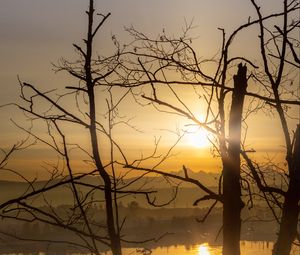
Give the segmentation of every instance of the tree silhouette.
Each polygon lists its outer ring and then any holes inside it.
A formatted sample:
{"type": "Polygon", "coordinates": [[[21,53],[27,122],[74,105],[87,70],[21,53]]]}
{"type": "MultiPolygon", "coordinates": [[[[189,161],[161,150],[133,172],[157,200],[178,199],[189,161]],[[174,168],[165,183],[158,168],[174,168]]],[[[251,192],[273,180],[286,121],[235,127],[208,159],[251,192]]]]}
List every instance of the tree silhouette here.
{"type": "MultiPolygon", "coordinates": [[[[116,70],[120,63],[120,49],[115,39],[112,39],[117,51],[109,57],[95,56],[94,51],[94,41],[97,34],[110,15],[95,14],[94,1],[90,0],[88,12],[87,35],[84,41],[84,48],[74,43],[73,45],[80,58],[74,62],[63,59],[55,66],[56,70],[66,72],[78,81],[78,86],[66,86],[63,94],[55,95],[54,90],[43,91],[33,84],[20,81],[22,103],[15,105],[24,112],[32,124],[32,128],[26,128],[16,123],[15,124],[37,142],[46,145],[58,155],[58,163],[49,166],[50,178],[37,189],[37,182],[28,181],[28,188],[22,196],[6,201],[0,205],[1,217],[9,219],[13,219],[23,222],[41,222],[70,233],[75,237],[71,240],[65,240],[62,236],[56,235],[56,239],[44,240],[35,238],[36,241],[52,243],[65,243],[77,247],[86,249],[95,254],[100,254],[99,245],[109,247],[114,255],[122,255],[121,242],[132,243],[138,243],[146,240],[126,240],[121,233],[126,217],[120,218],[118,207],[118,200],[120,196],[126,196],[131,194],[144,196],[150,203],[150,195],[156,192],[148,189],[144,191],[140,188],[130,189],[136,181],[142,177],[138,176],[129,183],[124,183],[123,178],[127,173],[116,174],[115,163],[116,159],[127,162],[124,152],[114,139],[113,134],[113,129],[118,123],[118,106],[124,98],[128,95],[129,89],[122,91],[123,96],[115,100],[112,85],[110,78],[118,77],[116,70]],[[47,193],[66,186],[72,194],[73,204],[64,208],[56,208],[47,198],[47,193]],[[74,149],[81,151],[85,156],[90,167],[86,170],[82,169],[79,173],[74,166],[72,153],[74,149]],[[67,131],[79,127],[82,133],[88,135],[89,147],[73,142],[67,131]],[[47,136],[36,134],[33,129],[35,123],[45,123],[47,136]],[[104,205],[105,215],[103,224],[101,217],[93,214],[96,203],[104,205]],[[96,99],[97,91],[96,87],[102,82],[106,84],[102,92],[102,102],[96,99]],[[109,152],[109,160],[104,159],[100,146],[109,152]],[[34,202],[41,199],[46,207],[42,207],[34,202]],[[88,177],[96,177],[97,183],[90,183],[88,177]],[[100,110],[105,114],[104,120],[99,120],[100,110]],[[101,20],[97,23],[93,20],[99,16],[101,20]],[[104,198],[98,196],[100,190],[104,198]]],[[[11,151],[5,154],[1,163],[2,167],[13,152],[23,146],[22,143],[12,147],[11,151]]],[[[20,240],[33,240],[33,238],[13,236],[20,240]]],[[[156,240],[153,238],[145,242],[156,240]]]]}
{"type": "MultiPolygon", "coordinates": [[[[290,254],[292,243],[297,235],[297,229],[299,213],[299,209],[298,204],[300,200],[300,194],[298,186],[300,182],[299,173],[300,165],[299,161],[300,155],[299,146],[300,142],[299,117],[298,113],[298,125],[293,136],[290,135],[291,129],[289,126],[289,114],[286,108],[282,103],[281,98],[284,96],[282,91],[287,85],[287,79],[290,73],[286,69],[293,67],[299,70],[300,66],[300,61],[295,49],[299,46],[299,30],[300,26],[299,15],[296,19],[290,18],[288,10],[290,6],[299,6],[299,1],[283,1],[283,19],[282,26],[274,25],[274,32],[268,28],[263,19],[260,8],[255,0],[251,0],[259,19],[259,32],[261,57],[263,61],[264,72],[271,88],[271,92],[275,98],[275,102],[271,105],[278,114],[279,121],[280,121],[285,142],[285,149],[288,174],[288,181],[287,190],[282,192],[284,199],[282,206],[282,211],[278,238],[273,251],[273,255],[286,255],[290,254]],[[288,50],[290,50],[292,57],[289,57],[288,50]],[[265,35],[267,30],[269,35],[265,35]]],[[[294,91],[290,91],[289,95],[293,96],[294,91]]]]}
{"type": "MultiPolygon", "coordinates": [[[[246,117],[242,117],[244,97],[260,100],[265,104],[276,105],[277,109],[281,111],[282,105],[289,106],[299,105],[299,97],[280,98],[276,90],[268,94],[269,89],[263,86],[262,93],[247,91],[247,80],[252,79],[263,83],[257,74],[257,66],[250,60],[242,56],[231,56],[231,47],[234,40],[238,40],[237,35],[248,28],[279,17],[286,19],[287,15],[296,13],[299,9],[298,1],[293,1],[286,5],[282,12],[274,13],[264,16],[259,16],[258,18],[241,25],[228,36],[222,28],[223,40],[220,56],[210,59],[201,60],[196,51],[192,46],[193,38],[187,37],[192,25],[187,24],[182,36],[178,38],[168,36],[165,31],[154,39],[130,26],[127,30],[133,36],[132,50],[127,52],[131,57],[127,69],[128,76],[123,79],[133,87],[149,85],[151,92],[142,94],[142,98],[154,105],[159,111],[172,113],[187,118],[200,127],[205,129],[215,136],[218,142],[213,145],[221,159],[223,168],[220,178],[219,194],[217,194],[201,184],[201,180],[192,180],[185,170],[185,176],[175,176],[155,168],[130,165],[124,167],[158,173],[165,176],[194,183],[208,194],[197,200],[194,204],[204,200],[215,200],[208,212],[219,202],[223,203],[223,255],[240,255],[239,245],[241,225],[240,221],[243,204],[241,197],[241,183],[247,183],[247,179],[241,178],[241,168],[240,155],[242,155],[254,175],[259,178],[248,155],[252,151],[247,151],[241,138],[241,124],[246,117]],[[206,114],[204,121],[199,120],[189,107],[189,102],[180,97],[179,89],[175,89],[181,86],[192,86],[198,95],[203,98],[207,105],[205,110],[206,114]],[[229,69],[238,61],[242,61],[248,65],[248,69],[252,68],[251,73],[247,78],[246,73],[247,67],[240,64],[237,75],[231,77],[229,69]],[[209,75],[204,67],[207,62],[215,64],[215,73],[209,75]],[[169,90],[171,96],[161,93],[163,87],[169,90]],[[225,110],[229,101],[231,108],[229,113],[225,110]],[[227,99],[228,93],[232,91],[232,100],[227,99]],[[167,99],[173,95],[176,102],[167,99]]],[[[264,192],[270,193],[283,194],[283,190],[265,185],[260,185],[264,192]]],[[[280,54],[281,62],[289,61],[284,54],[280,54]]],[[[246,193],[251,196],[251,188],[244,188],[246,193]]],[[[293,27],[297,27],[299,23],[294,21],[293,27]]],[[[246,108],[243,112],[250,111],[254,111],[246,108]]],[[[262,41],[263,47],[268,47],[262,41]]],[[[281,66],[278,73],[282,73],[281,66]]],[[[296,61],[299,57],[294,57],[296,61]]]]}
{"type": "Polygon", "coordinates": [[[240,184],[241,176],[241,162],[240,158],[241,144],[241,128],[243,116],[242,116],[245,94],[247,87],[247,78],[246,74],[247,70],[246,66],[238,65],[238,73],[234,77],[234,88],[232,95],[229,124],[229,132],[228,151],[226,157],[222,157],[223,163],[223,234],[223,254],[239,254],[240,250],[239,246],[241,227],[241,211],[244,206],[244,204],[241,199],[241,188],[240,184]]]}
{"type": "MultiPolygon", "coordinates": [[[[20,81],[22,104],[17,105],[29,118],[33,126],[38,121],[46,124],[47,138],[35,134],[34,129],[18,126],[36,141],[46,145],[57,153],[64,164],[51,165],[51,177],[42,187],[36,188],[36,183],[28,181],[28,190],[21,196],[0,204],[2,218],[14,219],[24,222],[41,222],[54,228],[73,233],[72,240],[53,239],[40,241],[51,243],[66,243],[76,247],[85,248],[96,254],[100,254],[99,244],[108,247],[114,255],[122,255],[121,243],[138,243],[123,237],[125,220],[119,213],[118,198],[132,194],[144,196],[151,206],[163,206],[169,204],[174,198],[162,204],[157,203],[154,190],[140,188],[136,189],[133,184],[149,173],[162,175],[167,181],[189,182],[204,191],[205,195],[194,201],[194,206],[206,200],[213,202],[201,221],[206,219],[218,203],[223,204],[223,255],[240,255],[240,242],[242,209],[248,202],[253,203],[251,182],[254,180],[259,190],[258,194],[264,197],[276,219],[280,218],[280,230],[273,254],[288,255],[293,242],[297,236],[300,194],[298,186],[300,179],[300,144],[300,127],[292,136],[289,121],[290,110],[300,106],[299,95],[296,95],[294,86],[288,88],[287,81],[294,78],[287,67],[300,68],[300,63],[297,51],[299,44],[295,34],[299,29],[299,19],[295,20],[289,17],[299,11],[300,4],[298,0],[284,1],[282,11],[263,16],[260,8],[254,0],[250,0],[256,10],[258,18],[242,24],[227,36],[224,29],[220,29],[222,36],[222,43],[219,54],[209,59],[201,59],[192,45],[193,39],[189,35],[192,25],[188,23],[181,37],[168,36],[165,31],[153,39],[131,27],[127,29],[134,41],[122,48],[113,35],[112,39],[117,51],[109,57],[95,56],[94,50],[95,38],[109,16],[100,14],[100,21],[96,25],[95,18],[94,0],[89,0],[87,32],[83,47],[77,44],[72,44],[80,57],[74,62],[63,59],[55,66],[56,70],[65,72],[78,81],[78,86],[66,86],[63,95],[55,95],[53,90],[43,91],[34,85],[20,81]],[[214,156],[218,157],[223,165],[220,173],[218,191],[206,186],[201,181],[191,178],[185,165],[181,176],[160,169],[161,164],[170,156],[173,149],[185,134],[186,130],[179,134],[177,140],[163,156],[157,156],[158,141],[152,154],[130,161],[121,147],[114,138],[114,128],[117,123],[119,105],[129,93],[142,105],[152,105],[161,112],[175,114],[181,118],[187,119],[197,126],[210,132],[214,156]],[[275,110],[278,114],[286,144],[287,187],[272,186],[267,182],[259,164],[255,162],[254,150],[246,150],[246,132],[243,132],[243,125],[251,112],[268,108],[275,110]],[[237,41],[240,33],[255,26],[259,28],[260,53],[262,58],[262,65],[251,59],[235,54],[232,44],[237,41]],[[72,194],[73,204],[65,208],[55,208],[47,199],[47,193],[62,187],[68,187],[72,194]],[[204,120],[200,120],[191,108],[191,103],[183,99],[180,94],[186,87],[193,88],[200,99],[201,111],[205,113],[204,120]],[[72,161],[72,149],[78,149],[88,158],[87,162],[93,168],[77,174],[72,161]],[[75,126],[79,126],[82,133],[88,136],[88,148],[73,142],[67,132],[75,126]],[[275,18],[282,19],[282,26],[274,25],[275,33],[266,26],[275,18]],[[99,215],[95,215],[95,204],[102,205],[105,213],[104,222],[99,215]],[[128,183],[125,179],[127,171],[138,171],[138,176],[128,183]],[[34,203],[37,198],[42,198],[48,208],[39,207],[34,203]],[[259,102],[254,111],[246,100],[259,102]],[[96,184],[85,180],[91,176],[99,178],[96,184]],[[122,92],[122,96],[115,99],[114,88],[122,92]],[[252,82],[261,90],[253,90],[247,85],[252,82]],[[101,152],[102,147],[109,153],[109,161],[101,152]],[[149,165],[148,159],[155,159],[156,163],[149,165]],[[61,174],[63,168],[67,171],[67,176],[61,174]],[[280,214],[273,208],[274,204],[279,208],[280,214]],[[207,71],[211,64],[214,72],[207,71]],[[116,174],[121,167],[124,172],[116,174]],[[141,86],[145,88],[144,92],[140,93],[141,86]],[[98,197],[99,190],[104,197],[98,197]],[[102,97],[98,100],[99,90],[102,97]],[[102,119],[99,112],[106,116],[102,119]]],[[[7,161],[14,151],[27,147],[26,141],[12,147],[0,161],[0,168],[4,168],[7,161]]],[[[131,212],[136,210],[139,205],[135,201],[130,204],[131,212]]],[[[154,238],[145,241],[158,240],[154,238]]],[[[176,197],[177,186],[174,191],[176,197]]]]}

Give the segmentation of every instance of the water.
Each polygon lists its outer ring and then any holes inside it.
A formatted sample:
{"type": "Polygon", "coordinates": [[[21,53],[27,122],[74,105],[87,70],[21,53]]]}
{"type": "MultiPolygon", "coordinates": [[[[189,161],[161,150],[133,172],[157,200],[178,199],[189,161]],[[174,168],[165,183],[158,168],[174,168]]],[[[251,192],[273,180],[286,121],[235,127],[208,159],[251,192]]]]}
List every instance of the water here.
{"type": "MultiPolygon", "coordinates": [[[[146,251],[145,249],[144,252],[140,249],[124,249],[124,255],[183,255],[222,255],[222,246],[211,246],[207,243],[202,244],[188,247],[182,245],[166,247],[160,247],[152,249],[152,253],[146,251]]],[[[241,241],[241,255],[272,255],[273,242],[265,242],[259,241],[261,242],[241,241]]],[[[294,247],[290,255],[300,255],[300,247],[294,247]]],[[[111,255],[109,252],[104,255],[111,255]]]]}
{"type": "MultiPolygon", "coordinates": [[[[222,255],[222,246],[212,246],[207,243],[196,245],[191,246],[177,245],[166,247],[158,247],[154,249],[150,250],[146,250],[131,248],[123,248],[123,255],[222,255]]],[[[245,241],[241,241],[241,255],[272,255],[273,242],[265,242],[261,241],[257,242],[245,241]]],[[[37,252],[35,253],[18,253],[0,254],[3,255],[48,255],[44,252],[37,252]]],[[[290,255],[300,255],[300,247],[294,247],[290,255]]],[[[89,255],[91,254],[85,253],[75,253],[67,255],[89,255]]],[[[107,252],[103,255],[111,255],[111,252],[107,252]]]]}

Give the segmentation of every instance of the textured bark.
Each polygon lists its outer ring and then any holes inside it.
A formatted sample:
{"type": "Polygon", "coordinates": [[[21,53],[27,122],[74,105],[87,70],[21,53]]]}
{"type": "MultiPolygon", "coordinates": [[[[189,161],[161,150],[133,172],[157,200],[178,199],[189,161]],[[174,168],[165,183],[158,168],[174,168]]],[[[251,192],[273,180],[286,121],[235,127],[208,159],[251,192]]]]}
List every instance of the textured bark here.
{"type": "Polygon", "coordinates": [[[246,67],[241,64],[238,67],[238,71],[234,78],[234,88],[232,96],[232,100],[229,123],[229,136],[228,151],[226,159],[223,159],[223,234],[223,255],[240,255],[240,243],[241,221],[241,211],[243,207],[243,203],[241,199],[240,174],[240,152],[241,134],[242,114],[244,101],[247,85],[247,79],[246,75],[247,69],[246,67]]]}
{"type": "Polygon", "coordinates": [[[298,204],[300,200],[300,125],[298,125],[295,136],[295,141],[291,165],[290,163],[291,168],[289,172],[290,174],[290,180],[288,190],[285,197],[283,207],[280,228],[277,241],[274,247],[273,251],[273,255],[289,255],[292,247],[292,243],[295,239],[297,234],[298,218],[299,212],[299,208],[298,204]]]}

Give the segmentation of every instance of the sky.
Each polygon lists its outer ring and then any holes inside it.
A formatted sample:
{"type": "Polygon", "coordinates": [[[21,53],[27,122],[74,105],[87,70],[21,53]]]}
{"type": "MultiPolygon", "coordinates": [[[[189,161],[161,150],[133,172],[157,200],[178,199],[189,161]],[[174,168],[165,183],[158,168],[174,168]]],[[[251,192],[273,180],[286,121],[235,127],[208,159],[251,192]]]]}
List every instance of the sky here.
{"type": "MultiPolygon", "coordinates": [[[[56,63],[62,57],[69,59],[77,58],[71,43],[81,43],[85,35],[87,0],[0,0],[0,84],[1,88],[0,99],[0,105],[19,102],[19,96],[18,75],[21,80],[37,85],[41,89],[60,88],[74,81],[62,73],[54,73],[52,63],[56,63]]],[[[115,35],[120,42],[126,43],[131,40],[123,28],[132,26],[149,35],[154,36],[160,33],[163,29],[173,36],[180,35],[185,22],[193,22],[194,26],[193,32],[197,38],[193,46],[205,57],[211,57],[219,52],[221,41],[221,34],[218,28],[224,28],[229,35],[238,25],[247,21],[249,16],[254,17],[256,13],[248,0],[201,0],[189,0],[185,1],[177,0],[152,1],[144,0],[97,0],[96,5],[97,12],[112,14],[104,26],[96,40],[95,50],[104,55],[111,53],[111,36],[115,35]]],[[[184,126],[188,121],[176,117],[158,113],[155,109],[148,107],[137,110],[137,105],[128,103],[124,106],[123,111],[129,118],[133,118],[132,123],[142,132],[128,131],[127,127],[122,127],[117,134],[131,157],[138,155],[150,153],[154,145],[154,137],[161,137],[161,153],[166,152],[177,138],[171,132],[184,126]]],[[[256,114],[250,117],[247,143],[249,147],[253,147],[258,150],[260,159],[277,156],[282,159],[280,152],[284,145],[278,119],[267,114],[256,114]]],[[[203,138],[203,134],[198,133],[198,137],[190,134],[179,143],[172,159],[163,167],[173,170],[179,170],[184,163],[193,170],[220,171],[220,161],[212,160],[211,149],[204,141],[201,145],[194,140],[203,138]]],[[[27,176],[43,178],[48,175],[44,172],[45,163],[56,159],[55,155],[42,145],[38,144],[21,153],[17,153],[10,163],[27,176]]],[[[0,109],[0,134],[1,148],[8,149],[12,144],[26,136],[12,123],[11,119],[28,128],[29,124],[21,113],[13,106],[0,109]]],[[[251,30],[246,34],[242,34],[234,48],[237,54],[253,57],[258,52],[254,46],[257,41],[257,32],[251,30]]],[[[282,0],[264,0],[262,9],[263,13],[269,13],[280,8],[282,0]]],[[[73,130],[69,135],[72,140],[77,140],[81,143],[88,144],[88,139],[83,135],[82,130],[73,130]]],[[[197,104],[195,95],[189,90],[185,95],[199,116],[203,114],[197,104]]],[[[80,168],[82,160],[74,151],[74,164],[80,168]]],[[[44,130],[41,126],[36,128],[36,132],[44,136],[44,130]]],[[[6,179],[12,177],[3,172],[0,179],[6,179]]],[[[297,120],[290,123],[293,128],[296,124],[297,120]]],[[[299,108],[292,112],[297,115],[299,108]]]]}

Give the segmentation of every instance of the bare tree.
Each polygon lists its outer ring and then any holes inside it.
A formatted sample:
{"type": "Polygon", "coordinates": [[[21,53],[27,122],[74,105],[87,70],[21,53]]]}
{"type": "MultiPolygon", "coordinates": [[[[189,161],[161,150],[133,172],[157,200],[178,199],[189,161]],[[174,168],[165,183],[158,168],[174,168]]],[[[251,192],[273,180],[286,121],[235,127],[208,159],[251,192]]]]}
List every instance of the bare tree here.
{"type": "MultiPolygon", "coordinates": [[[[133,36],[132,51],[125,52],[133,57],[128,59],[129,65],[125,68],[128,74],[119,86],[126,84],[131,87],[149,85],[150,93],[141,94],[142,98],[152,103],[159,111],[172,113],[187,118],[200,127],[204,128],[216,136],[217,142],[214,147],[220,156],[223,166],[219,191],[221,191],[218,195],[201,185],[200,187],[208,194],[196,202],[212,199],[223,203],[223,255],[240,254],[241,210],[244,204],[241,198],[241,168],[240,153],[246,157],[248,152],[243,148],[243,140],[241,140],[241,132],[243,105],[245,95],[268,104],[293,105],[299,105],[299,98],[293,99],[278,98],[275,94],[268,95],[268,89],[263,89],[263,94],[247,91],[247,81],[255,76],[257,66],[243,56],[229,56],[229,50],[238,33],[250,27],[278,17],[283,17],[299,10],[299,3],[293,1],[281,12],[267,15],[241,25],[233,33],[226,37],[223,29],[223,42],[220,56],[207,60],[202,60],[191,45],[194,38],[188,37],[188,32],[192,25],[187,25],[182,36],[178,38],[173,38],[166,35],[165,31],[156,38],[150,38],[143,33],[136,30],[132,27],[127,30],[133,36]],[[190,104],[180,97],[180,86],[192,86],[198,94],[207,104],[205,121],[200,121],[190,108],[190,104]],[[247,77],[246,72],[247,68],[240,63],[237,75],[231,77],[230,70],[235,65],[236,61],[243,61],[254,71],[247,77]],[[215,73],[211,75],[204,71],[203,66],[207,63],[215,64],[215,73]],[[169,102],[165,93],[160,93],[162,87],[166,87],[177,102],[169,102]],[[227,94],[232,91],[231,109],[228,114],[225,107],[228,103],[227,94]]],[[[180,178],[154,169],[131,165],[125,167],[160,173],[166,176],[180,178]]],[[[263,187],[269,192],[281,192],[274,188],[263,187]]],[[[187,175],[183,179],[189,180],[187,175]]]]}
{"type": "MultiPolygon", "coordinates": [[[[12,199],[1,204],[1,217],[9,219],[14,219],[23,222],[41,222],[68,231],[74,235],[74,240],[36,240],[41,242],[58,243],[64,243],[78,247],[85,248],[96,254],[100,254],[99,244],[109,247],[114,255],[122,255],[121,242],[133,243],[155,241],[156,237],[149,240],[126,240],[121,233],[125,219],[121,219],[118,210],[118,198],[127,194],[142,195],[150,202],[150,195],[155,191],[144,191],[140,189],[129,190],[135,179],[128,183],[123,182],[126,173],[116,174],[115,163],[117,158],[123,162],[127,162],[124,152],[114,139],[113,134],[113,129],[118,123],[118,106],[131,90],[127,89],[120,91],[123,95],[119,98],[114,96],[113,84],[109,81],[118,77],[117,68],[120,64],[120,47],[113,38],[117,51],[109,57],[95,56],[94,51],[94,41],[97,34],[111,13],[106,15],[98,14],[100,21],[96,24],[94,20],[95,16],[94,1],[90,0],[87,13],[88,21],[87,34],[83,47],[73,44],[76,51],[79,55],[79,59],[73,62],[63,59],[55,66],[56,70],[66,72],[78,81],[78,86],[66,86],[64,94],[54,95],[54,90],[43,91],[34,85],[20,81],[22,103],[16,105],[29,119],[34,127],[36,122],[45,124],[47,135],[43,136],[35,133],[34,129],[24,127],[16,123],[17,126],[38,142],[44,144],[58,155],[58,163],[48,167],[52,177],[41,187],[37,188],[33,183],[28,181],[29,187],[22,196],[12,199]],[[47,198],[47,193],[62,187],[70,188],[73,200],[73,205],[62,212],[58,212],[47,198]],[[87,170],[82,169],[78,174],[73,164],[72,150],[79,150],[87,160],[87,170]],[[68,137],[68,132],[73,128],[77,128],[89,138],[89,146],[80,145],[68,137]],[[101,217],[93,214],[93,205],[97,203],[103,203],[105,211],[105,222],[101,222],[101,217]],[[101,82],[105,83],[105,87],[100,87],[104,98],[99,102],[96,98],[96,88],[101,82]],[[89,183],[85,181],[86,176],[100,176],[98,184],[89,183]],[[48,207],[42,208],[33,202],[40,197],[48,207]],[[104,198],[94,198],[99,190],[104,193],[104,198]],[[100,149],[106,148],[109,156],[105,158],[100,149]],[[105,115],[105,122],[99,118],[100,112],[105,115]]],[[[10,152],[6,154],[1,164],[4,164],[9,155],[21,146],[14,146],[10,152]]],[[[13,235],[21,240],[34,240],[31,238],[24,238],[13,235]]],[[[129,125],[128,121],[122,120],[125,124],[129,125]]],[[[137,181],[142,177],[136,177],[137,181]]]]}
{"type": "Polygon", "coordinates": [[[299,32],[300,24],[299,17],[290,17],[288,11],[291,6],[299,6],[299,1],[283,1],[283,22],[282,26],[274,25],[273,29],[268,27],[263,20],[260,8],[255,0],[251,0],[259,19],[259,26],[260,50],[264,68],[264,72],[267,77],[268,83],[266,86],[269,86],[276,101],[271,105],[277,112],[282,129],[285,141],[286,159],[288,174],[288,182],[287,189],[284,193],[284,201],[282,205],[282,211],[278,238],[273,251],[273,254],[289,255],[292,244],[297,235],[297,227],[298,223],[300,194],[298,186],[300,179],[300,165],[299,160],[300,156],[299,145],[300,141],[299,128],[299,123],[294,135],[291,135],[291,129],[289,126],[289,114],[286,108],[281,101],[284,94],[283,90],[289,90],[285,92],[292,97],[294,93],[292,89],[287,87],[288,77],[290,68],[295,68],[299,70],[300,66],[299,57],[296,52],[296,49],[299,48],[299,32]]]}
{"type": "MultiPolygon", "coordinates": [[[[32,186],[32,190],[21,197],[8,201],[0,206],[3,217],[16,218],[22,221],[40,221],[58,227],[62,227],[74,233],[84,244],[72,242],[71,245],[87,247],[94,254],[99,254],[98,243],[109,246],[114,255],[121,254],[121,242],[130,242],[121,235],[124,221],[120,219],[117,200],[119,196],[131,194],[144,195],[150,204],[157,206],[154,191],[136,190],[129,190],[131,183],[123,183],[123,175],[116,175],[116,168],[135,170],[139,173],[143,172],[136,180],[140,179],[148,173],[156,173],[168,178],[189,182],[203,190],[206,194],[194,202],[196,206],[200,201],[213,200],[207,216],[218,202],[223,204],[223,255],[240,255],[241,212],[244,205],[243,195],[242,156],[262,193],[272,197],[274,193],[285,196],[279,238],[276,246],[277,254],[286,254],[296,234],[295,227],[298,217],[298,208],[299,196],[297,191],[299,160],[299,128],[293,141],[290,136],[285,109],[289,106],[300,106],[299,97],[282,97],[279,90],[283,75],[284,65],[289,64],[299,68],[299,58],[296,53],[295,41],[287,35],[299,27],[299,21],[288,26],[287,19],[288,15],[299,11],[299,1],[284,2],[284,11],[262,16],[259,7],[251,0],[257,11],[258,18],[241,25],[229,36],[221,29],[223,39],[220,54],[210,59],[201,59],[192,45],[193,38],[188,35],[191,25],[187,25],[180,38],[169,37],[165,32],[153,39],[133,28],[127,29],[135,40],[122,50],[114,37],[116,53],[109,57],[94,56],[94,38],[110,14],[102,15],[99,23],[95,27],[94,20],[94,1],[90,0],[88,14],[88,30],[84,48],[76,44],[74,46],[80,57],[74,63],[63,59],[56,67],[57,71],[65,71],[79,81],[78,86],[66,86],[67,92],[59,96],[53,96],[53,91],[42,91],[32,84],[20,82],[23,105],[18,105],[32,121],[41,120],[46,123],[48,139],[36,135],[32,130],[21,128],[37,140],[45,144],[55,151],[64,161],[64,167],[69,174],[57,183],[48,183],[38,191],[32,186]],[[150,104],[162,112],[172,113],[189,120],[194,124],[209,131],[214,136],[211,140],[215,155],[219,156],[222,163],[218,191],[214,191],[204,185],[201,181],[190,178],[187,169],[183,167],[184,177],[160,170],[161,163],[169,157],[177,141],[163,157],[157,156],[157,143],[151,156],[129,161],[124,152],[114,139],[113,132],[118,105],[130,92],[140,104],[150,104]],[[244,147],[245,135],[242,131],[242,124],[246,117],[244,104],[245,96],[262,102],[260,108],[270,104],[279,114],[286,141],[289,176],[289,188],[287,192],[266,184],[257,167],[248,155],[248,151],[244,147]],[[255,25],[259,25],[261,50],[264,68],[271,85],[271,90],[255,75],[258,67],[250,60],[242,56],[231,56],[231,46],[239,33],[255,25]],[[63,185],[68,185],[75,201],[70,214],[65,219],[50,206],[50,212],[37,207],[30,203],[30,199],[63,185]],[[206,105],[204,120],[199,120],[189,104],[180,97],[182,86],[191,87],[206,105]],[[72,162],[71,150],[76,147],[88,156],[93,169],[84,173],[76,174],[72,162]],[[104,191],[105,223],[99,224],[91,214],[91,206],[95,203],[94,194],[95,189],[104,191]],[[67,135],[68,125],[81,127],[81,132],[87,132],[89,139],[89,148],[87,149],[70,141],[67,135]],[[266,49],[272,40],[276,42],[282,39],[282,47],[278,55],[272,54],[270,57],[279,59],[278,73],[274,75],[270,70],[266,49]],[[284,22],[283,28],[276,27],[277,31],[266,44],[264,37],[264,23],[278,17],[283,18],[284,22]],[[262,94],[246,89],[250,80],[259,81],[263,86],[262,94]],[[95,185],[84,182],[84,176],[96,174],[101,177],[101,183],[95,185]],[[100,102],[95,99],[99,87],[106,93],[106,99],[100,102]],[[116,86],[122,88],[123,95],[116,102],[113,97],[116,86]],[[110,158],[106,164],[100,148],[109,148],[110,158]],[[104,124],[97,113],[100,108],[106,114],[108,125],[104,124]],[[75,99],[72,106],[63,103],[71,94],[75,99]],[[214,73],[208,73],[204,68],[206,64],[214,66],[214,73]],[[167,89],[175,101],[169,101],[162,90],[167,89]],[[287,46],[290,48],[292,59],[285,58],[287,46]],[[145,86],[145,92],[139,93],[133,88],[145,86]],[[149,158],[158,160],[151,167],[147,163],[149,158]],[[45,103],[47,111],[40,109],[40,102],[45,103]],[[87,193],[82,192],[80,186],[89,188],[87,193]],[[231,69],[238,66],[237,73],[233,75],[231,69]],[[109,142],[103,143],[103,135],[109,142]],[[289,232],[293,223],[294,230],[289,232]],[[25,212],[25,216],[19,212],[25,212]]],[[[279,205],[280,200],[274,198],[279,205]]]]}
{"type": "MultiPolygon", "coordinates": [[[[91,236],[95,235],[93,231],[83,207],[82,202],[73,177],[73,172],[68,151],[68,142],[63,130],[60,126],[58,122],[68,122],[78,124],[88,129],[90,138],[90,143],[92,150],[91,156],[97,170],[103,181],[105,198],[106,218],[106,224],[108,232],[110,246],[114,255],[121,255],[121,247],[120,234],[117,229],[116,214],[113,203],[112,181],[102,162],[99,150],[99,141],[97,131],[96,103],[95,96],[95,84],[98,80],[103,79],[111,74],[113,70],[108,71],[94,77],[95,74],[92,68],[93,64],[93,44],[95,36],[110,14],[105,15],[101,15],[101,21],[94,27],[94,0],[89,0],[89,10],[87,11],[88,19],[88,27],[87,36],[85,40],[85,50],[74,43],[74,46],[81,56],[81,60],[74,65],[67,61],[63,61],[60,70],[65,70],[73,76],[83,82],[83,87],[67,87],[74,94],[79,93],[83,93],[87,95],[88,113],[86,114],[88,121],[84,120],[72,113],[64,107],[60,106],[58,102],[52,99],[44,92],[39,91],[36,87],[30,84],[26,83],[21,84],[22,92],[22,97],[24,101],[30,103],[29,107],[19,107],[24,111],[34,116],[48,121],[52,126],[60,137],[63,147],[61,150],[56,143],[55,137],[53,137],[55,147],[54,149],[64,157],[66,166],[69,173],[71,186],[74,193],[75,199],[80,211],[89,234],[91,236]],[[35,105],[34,97],[39,97],[45,101],[52,108],[58,111],[58,114],[48,115],[41,115],[35,105]],[[29,90],[34,95],[28,95],[29,90]]],[[[97,251],[97,246],[94,240],[91,238],[94,251],[97,251]]]]}

